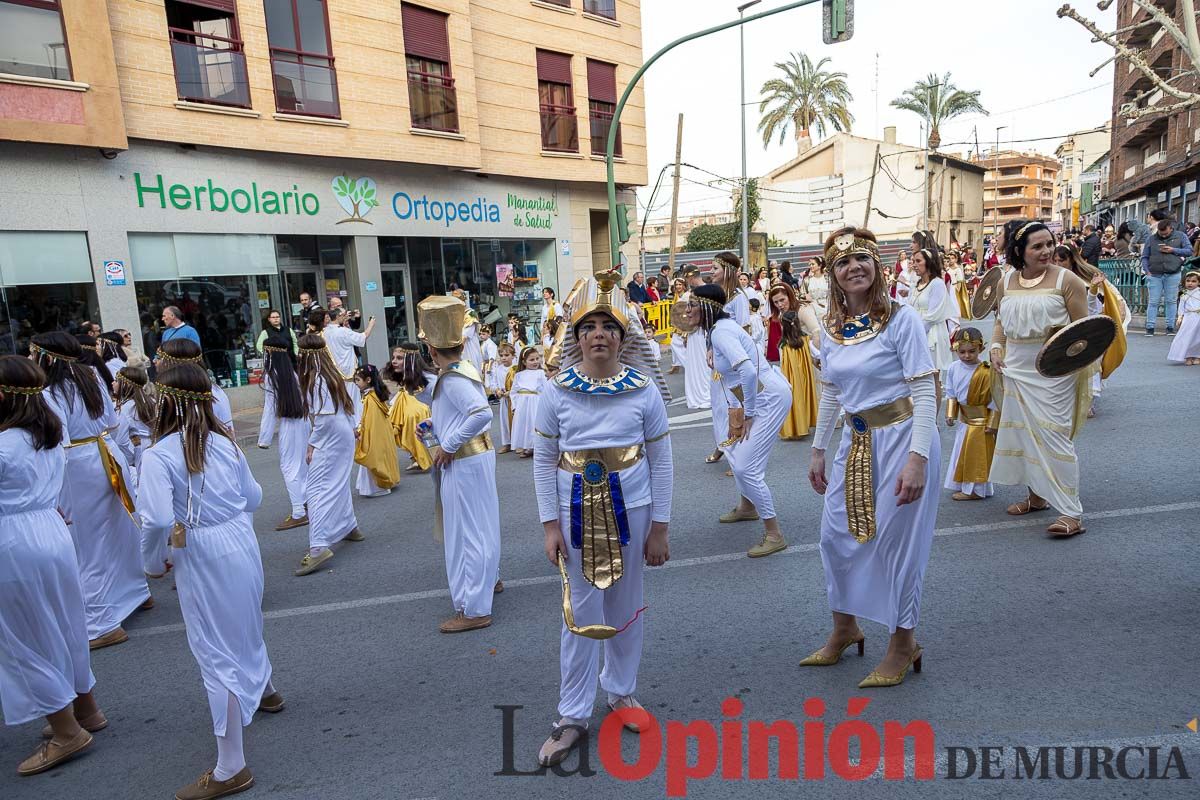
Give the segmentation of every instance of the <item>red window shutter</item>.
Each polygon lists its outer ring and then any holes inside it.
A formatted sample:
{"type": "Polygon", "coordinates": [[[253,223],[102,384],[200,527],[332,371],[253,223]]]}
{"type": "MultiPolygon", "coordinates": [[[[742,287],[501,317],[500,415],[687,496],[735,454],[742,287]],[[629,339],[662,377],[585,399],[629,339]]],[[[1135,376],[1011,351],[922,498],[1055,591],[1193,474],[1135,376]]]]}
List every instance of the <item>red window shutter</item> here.
{"type": "Polygon", "coordinates": [[[403,32],[406,54],[449,64],[451,60],[447,26],[448,14],[405,3],[401,7],[403,32]]]}
{"type": "Polygon", "coordinates": [[[192,5],[210,8],[227,12],[231,14],[236,14],[236,0],[180,0],[183,2],[192,5]]]}
{"type": "Polygon", "coordinates": [[[589,59],[587,63],[588,85],[588,97],[592,100],[615,104],[617,103],[616,71],[615,65],[589,59]]]}
{"type": "Polygon", "coordinates": [[[559,53],[538,49],[536,53],[536,58],[539,81],[543,81],[568,85],[572,85],[571,72],[571,56],[559,53]]]}

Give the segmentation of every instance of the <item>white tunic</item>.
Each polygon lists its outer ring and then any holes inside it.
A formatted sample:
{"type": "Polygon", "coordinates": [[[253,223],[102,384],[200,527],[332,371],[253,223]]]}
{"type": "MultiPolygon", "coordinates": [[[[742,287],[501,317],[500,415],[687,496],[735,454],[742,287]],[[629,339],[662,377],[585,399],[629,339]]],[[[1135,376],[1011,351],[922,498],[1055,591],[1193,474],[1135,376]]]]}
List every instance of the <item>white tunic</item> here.
{"type": "Polygon", "coordinates": [[[223,424],[232,432],[234,429],[233,417],[230,400],[225,392],[217,383],[212,382],[213,406],[213,411],[218,420],[223,424]]]}
{"type": "MultiPolygon", "coordinates": [[[[498,406],[499,428],[499,443],[501,447],[511,447],[511,425],[510,421],[511,399],[507,394],[500,398],[498,406]]],[[[485,387],[490,394],[505,391],[505,385],[511,364],[506,366],[498,361],[493,361],[490,369],[485,377],[485,387]]]]}
{"type": "Polygon", "coordinates": [[[707,409],[711,407],[711,369],[708,364],[707,349],[704,332],[698,329],[686,336],[685,351],[685,390],[686,402],[689,409],[707,409]]]}
{"type": "MultiPolygon", "coordinates": [[[[956,469],[968,428],[969,427],[960,418],[955,423],[956,435],[951,457],[948,462],[943,488],[981,497],[990,497],[995,493],[991,482],[978,483],[962,483],[954,480],[956,469]]],[[[978,365],[968,365],[956,359],[950,366],[946,374],[946,381],[943,389],[946,397],[955,399],[960,405],[966,405],[970,384],[978,365]]],[[[994,410],[996,406],[994,400],[988,404],[989,410],[994,410]]]]}
{"type": "Polygon", "coordinates": [[[143,453],[150,445],[151,431],[149,425],[141,420],[137,413],[135,401],[131,400],[126,400],[118,411],[118,425],[113,437],[119,444],[133,475],[137,475],[143,453]],[[133,444],[133,437],[138,437],[140,444],[133,444]]]}
{"type": "Polygon", "coordinates": [[[352,415],[335,409],[331,395],[323,380],[317,377],[309,403],[311,426],[306,445],[314,448],[312,460],[308,466],[305,488],[305,494],[309,518],[309,548],[322,548],[329,547],[345,538],[357,525],[351,493],[350,480],[354,459],[355,438],[352,415]]]}
{"type": "Polygon", "coordinates": [[[828,278],[823,275],[806,277],[803,288],[812,301],[815,307],[818,318],[823,319],[828,310],[829,283],[828,278]]]}
{"type": "Polygon", "coordinates": [[[485,365],[498,359],[498,345],[490,336],[488,339],[480,341],[481,355],[485,365]]]}
{"type": "Polygon", "coordinates": [[[957,319],[957,314],[953,312],[952,305],[956,302],[941,278],[933,278],[923,287],[918,288],[914,285],[910,298],[912,307],[918,311],[924,323],[928,344],[935,367],[940,371],[946,370],[954,360],[950,347],[949,321],[957,319]]]}
{"type": "Polygon", "coordinates": [[[560,636],[560,699],[557,711],[560,717],[588,719],[594,706],[597,682],[611,696],[635,695],[644,634],[643,618],[637,614],[643,607],[644,546],[652,521],[668,523],[671,513],[673,470],[666,407],[653,381],[640,378],[644,386],[615,394],[589,393],[567,389],[552,380],[538,411],[534,472],[540,519],[544,522],[558,519],[568,551],[567,566],[576,625],[604,624],[625,630],[603,642],[572,634],[564,622],[560,636]],[[573,548],[571,537],[571,497],[575,475],[557,467],[561,453],[595,448],[624,447],[645,445],[645,457],[632,467],[617,474],[629,525],[629,542],[622,547],[623,576],[606,590],[597,589],[582,576],[580,551],[573,548]],[[604,671],[599,672],[599,650],[604,649],[604,671]]]}
{"type": "Polygon", "coordinates": [[[15,428],[0,432],[0,666],[0,702],[7,725],[19,725],[64,709],[80,694],[91,691],[95,681],[91,671],[83,593],[76,554],[68,528],[58,512],[67,458],[62,447],[35,451],[30,435],[15,428]]]}
{"type": "Polygon", "coordinates": [[[358,361],[354,348],[365,346],[367,338],[365,333],[355,331],[342,325],[329,325],[322,331],[330,354],[338,370],[346,381],[351,380],[358,366],[358,361]]]}
{"type": "MultiPolygon", "coordinates": [[[[712,424],[715,443],[718,447],[728,439],[728,419],[729,399],[726,392],[722,391],[718,377],[715,371],[711,375],[712,386],[710,386],[709,395],[712,412],[712,424]]],[[[737,289],[723,309],[739,329],[749,328],[751,315],[748,298],[744,289],[737,289]]]]}
{"type": "MultiPolygon", "coordinates": [[[[136,524],[113,489],[101,459],[97,442],[67,447],[67,472],[70,491],[64,493],[63,506],[73,523],[69,529],[75,545],[86,604],[86,614],[89,639],[95,639],[114,630],[150,596],[139,554],[141,537],[136,524]]],[[[66,383],[43,394],[48,404],[64,423],[64,444],[98,436],[116,427],[118,422],[109,391],[102,386],[103,410],[99,418],[91,419],[73,384],[66,383]]],[[[128,476],[128,464],[119,447],[111,441],[108,448],[119,469],[128,476]]],[[[126,486],[132,496],[134,486],[126,486]]],[[[103,382],[95,375],[98,384],[103,382]]]]}
{"type": "Polygon", "coordinates": [[[515,374],[511,390],[510,397],[513,407],[513,417],[511,433],[512,447],[519,450],[532,450],[534,446],[534,426],[537,412],[539,397],[546,384],[546,375],[541,369],[534,370],[522,369],[515,374]]]}
{"type": "Polygon", "coordinates": [[[723,440],[728,438],[728,406],[743,405],[746,419],[753,419],[749,437],[725,448],[739,492],[753,504],[762,520],[776,517],[771,490],[766,486],[765,473],[769,458],[791,406],[792,396],[790,385],[776,366],[770,364],[758,351],[751,337],[731,319],[718,320],[711,333],[714,372],[720,379],[714,382],[713,398],[714,428],[719,416],[723,416],[723,440]],[[718,413],[718,397],[722,398],[722,411],[718,413]],[[740,389],[741,401],[733,392],[740,389]]]}
{"type": "MultiPolygon", "coordinates": [[[[921,591],[935,525],[939,493],[931,489],[940,473],[940,449],[935,445],[928,454],[925,491],[917,502],[897,507],[895,492],[898,475],[907,463],[913,422],[912,417],[896,424],[872,430],[872,476],[877,533],[874,538],[860,545],[849,531],[845,491],[845,467],[853,433],[851,425],[845,426],[830,472],[821,527],[820,550],[824,568],[830,610],[862,617],[887,625],[890,631],[915,628],[919,620],[921,591]]],[[[907,380],[934,372],[926,333],[919,315],[910,307],[898,306],[885,329],[870,340],[841,346],[822,331],[821,354],[824,380],[836,388],[842,408],[851,413],[871,409],[911,395],[907,380]]]]}
{"type": "Polygon", "coordinates": [[[479,323],[472,323],[464,328],[463,337],[463,358],[468,361],[475,367],[477,372],[482,374],[483,368],[483,358],[482,349],[479,337],[479,323]]]}
{"type": "MultiPolygon", "coordinates": [[[[495,451],[490,449],[485,452],[453,460],[438,471],[447,577],[454,608],[470,618],[491,615],[494,585],[498,578],[500,547],[499,505],[495,479],[495,451]]],[[[492,414],[481,385],[463,375],[450,372],[440,377],[431,408],[431,416],[435,434],[444,452],[456,453],[465,443],[489,429],[492,421],[492,414]]]]}
{"type": "Polygon", "coordinates": [[[1169,361],[1181,363],[1190,358],[1200,358],[1200,287],[1189,291],[1180,298],[1177,312],[1182,319],[1167,357],[1169,361]]]}
{"type": "MultiPolygon", "coordinates": [[[[252,512],[257,509],[263,496],[244,456],[227,437],[210,433],[205,446],[205,470],[190,476],[185,465],[181,436],[177,433],[161,439],[145,453],[139,498],[146,552],[153,552],[177,521],[186,525],[186,547],[172,549],[175,579],[189,645],[199,667],[208,698],[215,736],[225,736],[231,723],[249,724],[271,679],[272,670],[263,638],[263,573],[259,547],[254,533],[252,512]],[[237,699],[242,719],[228,720],[229,693],[237,699]]],[[[148,559],[146,571],[162,569],[148,559]]]]}

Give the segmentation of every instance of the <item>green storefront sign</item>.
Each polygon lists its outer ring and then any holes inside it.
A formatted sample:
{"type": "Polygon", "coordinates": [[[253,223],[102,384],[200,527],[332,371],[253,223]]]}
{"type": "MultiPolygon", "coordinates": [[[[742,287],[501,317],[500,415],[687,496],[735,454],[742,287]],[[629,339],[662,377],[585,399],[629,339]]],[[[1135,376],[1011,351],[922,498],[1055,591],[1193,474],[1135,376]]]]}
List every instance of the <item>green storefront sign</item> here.
{"type": "Polygon", "coordinates": [[[227,187],[216,183],[210,178],[200,184],[166,183],[161,173],[146,180],[140,173],[134,172],[134,183],[139,209],[157,203],[161,209],[191,210],[224,213],[230,211],[241,214],[317,216],[320,210],[319,198],[311,192],[301,193],[294,183],[290,190],[261,189],[253,180],[248,187],[227,187]]]}

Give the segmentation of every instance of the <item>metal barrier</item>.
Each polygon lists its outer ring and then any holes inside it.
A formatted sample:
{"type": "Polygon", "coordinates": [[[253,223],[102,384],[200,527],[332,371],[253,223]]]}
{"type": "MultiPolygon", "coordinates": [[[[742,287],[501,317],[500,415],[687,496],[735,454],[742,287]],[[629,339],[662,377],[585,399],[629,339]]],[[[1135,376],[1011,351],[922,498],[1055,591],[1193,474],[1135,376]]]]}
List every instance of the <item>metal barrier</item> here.
{"type": "Polygon", "coordinates": [[[1101,259],[1099,265],[1106,277],[1118,290],[1122,295],[1133,314],[1145,314],[1147,302],[1147,291],[1139,257],[1123,259],[1101,259]]]}
{"type": "Polygon", "coordinates": [[[655,339],[669,346],[673,329],[670,318],[670,312],[673,304],[673,300],[663,300],[656,303],[648,303],[642,305],[643,312],[647,321],[652,325],[655,333],[655,339]]]}

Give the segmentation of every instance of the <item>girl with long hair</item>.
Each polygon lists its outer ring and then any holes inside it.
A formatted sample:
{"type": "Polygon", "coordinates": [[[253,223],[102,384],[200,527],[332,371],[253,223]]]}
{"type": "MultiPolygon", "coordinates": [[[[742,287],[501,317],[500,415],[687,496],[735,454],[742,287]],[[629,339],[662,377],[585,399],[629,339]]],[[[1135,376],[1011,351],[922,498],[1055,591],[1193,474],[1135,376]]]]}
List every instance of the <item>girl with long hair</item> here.
{"type": "Polygon", "coordinates": [[[389,408],[390,392],[383,382],[379,371],[375,366],[368,364],[357,369],[354,375],[354,386],[361,396],[361,410],[357,421],[356,436],[355,461],[360,465],[356,485],[359,495],[365,497],[375,497],[387,495],[401,480],[395,440],[389,420],[389,408]]]}
{"type": "MultiPolygon", "coordinates": [[[[203,356],[200,346],[188,339],[175,338],[162,343],[157,350],[154,362],[159,373],[183,364],[192,364],[205,368],[203,356]]],[[[231,405],[227,395],[219,385],[210,381],[213,398],[214,412],[219,420],[233,433],[234,429],[231,405]]]]}
{"type": "MultiPolygon", "coordinates": [[[[279,465],[290,502],[290,514],[274,528],[277,532],[308,525],[308,516],[305,506],[305,488],[308,470],[306,450],[311,426],[305,412],[298,379],[291,351],[290,337],[283,333],[274,332],[263,342],[264,366],[262,386],[264,393],[264,418],[269,418],[271,429],[278,432],[279,465]]],[[[259,447],[263,447],[264,443],[260,435],[259,447]]]]}
{"type": "Polygon", "coordinates": [[[940,449],[936,441],[936,373],[922,320],[911,306],[890,301],[875,235],[867,229],[846,227],[827,237],[825,250],[832,277],[829,312],[821,341],[822,393],[808,476],[814,490],[825,497],[819,544],[834,627],[824,647],[801,661],[802,666],[828,666],[838,663],[846,650],[855,644],[861,657],[866,641],[858,622],[861,617],[887,626],[890,636],[886,656],[858,686],[867,688],[899,685],[910,667],[920,672],[922,651],[915,642],[923,580],[936,520],[938,492],[925,490],[940,474],[940,449]],[[844,408],[846,423],[828,473],[825,454],[844,408]]]}
{"type": "MultiPolygon", "coordinates": [[[[765,472],[770,455],[791,405],[791,388],[779,370],[762,358],[749,335],[728,316],[726,294],[717,284],[708,284],[694,288],[687,310],[688,320],[707,339],[712,355],[712,368],[718,379],[713,391],[723,396],[720,406],[725,409],[727,438],[718,444],[726,454],[740,495],[738,505],[719,519],[723,524],[763,519],[764,533],[760,542],[748,551],[748,557],[762,557],[786,549],[770,491],[765,482],[765,472]]],[[[714,403],[714,417],[718,405],[714,403]]]]}
{"type": "MultiPolygon", "coordinates": [[[[399,390],[392,402],[389,417],[396,445],[410,454],[412,461],[406,471],[427,471],[432,465],[430,454],[421,439],[417,427],[422,421],[430,418],[430,406],[433,390],[438,379],[433,367],[423,356],[419,345],[412,343],[403,343],[392,350],[390,362],[385,372],[389,379],[398,384],[399,390]]],[[[506,343],[500,348],[509,347],[506,343]]]]}
{"type": "Polygon", "coordinates": [[[127,482],[128,464],[119,447],[110,446],[109,431],[118,426],[118,416],[112,401],[109,384],[102,384],[98,372],[82,363],[83,349],[75,338],[58,330],[35,335],[30,342],[30,357],[47,375],[46,403],[62,422],[70,491],[65,492],[61,501],[74,538],[86,606],[86,622],[92,650],[128,641],[121,623],[136,610],[153,606],[141,564],[140,551],[141,537],[134,519],[133,493],[127,482]]]}
{"type": "Polygon", "coordinates": [[[812,360],[812,337],[819,337],[816,317],[810,304],[802,304],[788,284],[778,284],[770,290],[769,296],[772,307],[772,322],[779,330],[778,350],[780,370],[791,387],[792,400],[790,409],[779,434],[783,440],[797,440],[807,436],[815,425],[818,405],[817,383],[812,360]]]}
{"type": "Polygon", "coordinates": [[[113,386],[113,396],[119,419],[114,438],[121,448],[135,476],[140,468],[142,454],[150,445],[153,424],[157,414],[155,398],[150,386],[147,370],[139,366],[125,366],[118,371],[113,386]]]}
{"type": "Polygon", "coordinates": [[[0,642],[0,700],[6,724],[16,726],[44,717],[49,723],[49,738],[18,766],[18,774],[25,776],[44,772],[86,750],[92,743],[91,731],[99,731],[108,724],[91,694],[95,681],[91,670],[83,590],[75,546],[59,509],[66,468],[63,424],[45,400],[46,374],[27,358],[0,355],[0,553],[0,642]]]}
{"type": "Polygon", "coordinates": [[[333,557],[332,545],[343,540],[358,542],[365,538],[358,529],[352,501],[350,477],[354,460],[354,406],[345,384],[327,349],[323,338],[316,334],[307,334],[300,339],[299,382],[304,411],[311,424],[305,459],[308,465],[305,494],[309,520],[309,548],[295,573],[298,577],[310,574],[333,557]]]}
{"type": "Polygon", "coordinates": [[[163,569],[156,556],[163,540],[169,541],[179,602],[191,651],[202,675],[218,751],[216,765],[176,796],[206,799],[249,789],[254,779],[247,766],[242,745],[242,728],[250,724],[256,711],[281,711],[285,703],[271,684],[272,670],[263,636],[263,569],[252,517],[263,496],[245,458],[213,410],[210,378],[198,365],[182,365],[164,372],[156,381],[160,399],[153,446],[144,454],[139,498],[146,572],[159,578],[163,569]]]}
{"type": "Polygon", "coordinates": [[[82,351],[80,359],[80,363],[95,369],[105,387],[111,387],[115,379],[115,374],[109,367],[102,355],[103,349],[98,338],[90,334],[80,334],[76,336],[82,351]]]}
{"type": "Polygon", "coordinates": [[[128,362],[128,357],[124,349],[125,334],[119,331],[109,331],[101,334],[97,339],[97,343],[100,347],[100,355],[111,373],[115,376],[128,362]]]}
{"type": "MultiPolygon", "coordinates": [[[[686,363],[686,346],[687,334],[677,329],[672,332],[670,347],[672,363],[669,374],[673,374],[682,370],[686,363]]],[[[681,303],[687,291],[686,282],[680,277],[676,277],[671,283],[671,297],[675,303],[681,303]]]]}
{"type": "MultiPolygon", "coordinates": [[[[748,293],[738,285],[741,266],[740,258],[734,253],[727,251],[713,257],[713,285],[720,286],[726,298],[725,312],[734,323],[749,335],[751,311],[748,293]]],[[[715,449],[706,459],[706,463],[714,463],[722,458],[724,453],[722,445],[729,437],[729,408],[726,393],[722,390],[719,376],[715,370],[710,373],[709,399],[712,411],[712,421],[715,449]]]]}
{"type": "Polygon", "coordinates": [[[921,249],[912,254],[913,269],[917,280],[909,296],[909,304],[921,315],[926,331],[932,360],[940,372],[946,370],[954,360],[950,347],[950,324],[957,328],[957,316],[954,312],[953,300],[943,281],[940,257],[936,250],[921,249]]]}

